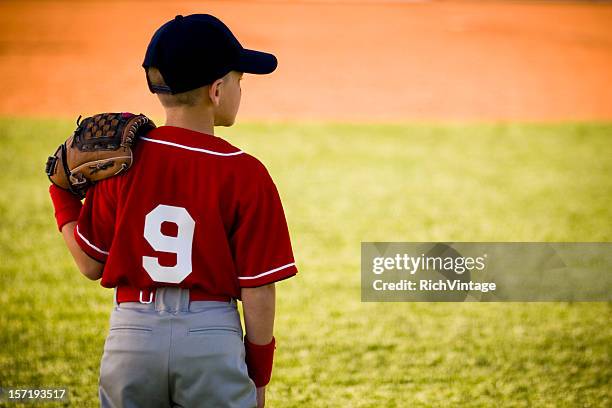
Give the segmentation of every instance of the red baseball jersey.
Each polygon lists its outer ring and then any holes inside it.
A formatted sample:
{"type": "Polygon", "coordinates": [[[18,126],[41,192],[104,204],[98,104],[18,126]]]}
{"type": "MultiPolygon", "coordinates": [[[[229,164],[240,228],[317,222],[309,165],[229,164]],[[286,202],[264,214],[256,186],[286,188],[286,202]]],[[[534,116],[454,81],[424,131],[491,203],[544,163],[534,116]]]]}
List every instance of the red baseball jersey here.
{"type": "Polygon", "coordinates": [[[240,297],[240,287],[256,287],[291,277],[297,273],[284,213],[277,189],[268,172],[261,162],[218,137],[172,126],[161,126],[141,138],[134,149],[134,164],[127,173],[101,181],[89,189],[75,231],[75,237],[82,250],[96,260],[105,263],[101,283],[103,287],[130,286],[142,289],[164,286],[197,287],[212,295],[240,297]]]}

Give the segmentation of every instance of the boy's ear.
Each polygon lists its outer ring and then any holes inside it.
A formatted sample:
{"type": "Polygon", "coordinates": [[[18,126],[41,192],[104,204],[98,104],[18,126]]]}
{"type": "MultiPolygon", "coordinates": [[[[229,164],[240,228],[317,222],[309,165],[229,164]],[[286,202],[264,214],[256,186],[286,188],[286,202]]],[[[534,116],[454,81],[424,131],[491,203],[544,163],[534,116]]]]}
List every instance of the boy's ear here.
{"type": "Polygon", "coordinates": [[[221,89],[223,82],[223,78],[222,78],[215,80],[209,87],[209,97],[212,103],[215,107],[219,105],[220,101],[221,89]]]}

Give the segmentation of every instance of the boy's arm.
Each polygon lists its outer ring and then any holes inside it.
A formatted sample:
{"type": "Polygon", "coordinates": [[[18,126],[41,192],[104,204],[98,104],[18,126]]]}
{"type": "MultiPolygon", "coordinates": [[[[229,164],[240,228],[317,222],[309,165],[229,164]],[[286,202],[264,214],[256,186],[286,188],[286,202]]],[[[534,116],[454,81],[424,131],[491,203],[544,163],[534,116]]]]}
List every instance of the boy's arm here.
{"type": "Polygon", "coordinates": [[[246,330],[246,337],[249,342],[258,345],[264,345],[272,342],[275,311],[275,283],[254,288],[242,288],[241,292],[246,330]]]}
{"type": "Polygon", "coordinates": [[[278,191],[265,167],[258,160],[247,157],[248,177],[239,177],[243,184],[238,187],[240,192],[235,211],[237,217],[232,229],[229,239],[234,258],[243,306],[246,336],[244,342],[246,354],[245,358],[250,377],[256,385],[258,408],[265,404],[265,386],[269,383],[272,371],[275,342],[273,334],[275,307],[275,283],[295,275],[297,271],[292,251],[288,228],[278,191]]]}
{"type": "Polygon", "coordinates": [[[55,212],[55,215],[58,227],[62,234],[65,242],[79,269],[82,274],[92,280],[97,280],[102,276],[103,264],[89,257],[79,246],[74,237],[74,230],[82,207],[82,203],[77,197],[66,191],[59,188],[52,184],[49,190],[55,212]]]}
{"type": "Polygon", "coordinates": [[[92,280],[97,280],[101,278],[104,264],[93,259],[82,250],[74,238],[74,230],[76,225],[76,221],[72,221],[62,226],[62,234],[65,242],[78,268],[83,275],[92,280]]]}
{"type": "Polygon", "coordinates": [[[249,373],[257,388],[257,399],[258,407],[263,407],[265,403],[265,388],[271,377],[275,344],[273,333],[275,310],[275,283],[253,288],[242,288],[241,292],[246,332],[245,341],[246,361],[249,373]]]}

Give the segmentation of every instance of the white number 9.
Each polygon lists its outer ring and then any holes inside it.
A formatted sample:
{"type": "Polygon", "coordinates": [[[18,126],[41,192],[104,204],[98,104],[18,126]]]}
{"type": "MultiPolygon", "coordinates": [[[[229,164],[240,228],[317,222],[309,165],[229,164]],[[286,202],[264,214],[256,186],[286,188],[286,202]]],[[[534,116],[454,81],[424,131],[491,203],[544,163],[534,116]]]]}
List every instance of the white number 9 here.
{"type": "Polygon", "coordinates": [[[176,253],[176,264],[172,266],[161,266],[157,257],[143,256],[143,267],[154,281],[168,283],[181,283],[192,271],[192,248],[195,225],[195,221],[185,208],[160,204],[145,216],[144,237],[154,250],[162,252],[176,253]],[[176,224],[178,228],[177,237],[162,234],[161,227],[163,222],[170,222],[176,224]]]}

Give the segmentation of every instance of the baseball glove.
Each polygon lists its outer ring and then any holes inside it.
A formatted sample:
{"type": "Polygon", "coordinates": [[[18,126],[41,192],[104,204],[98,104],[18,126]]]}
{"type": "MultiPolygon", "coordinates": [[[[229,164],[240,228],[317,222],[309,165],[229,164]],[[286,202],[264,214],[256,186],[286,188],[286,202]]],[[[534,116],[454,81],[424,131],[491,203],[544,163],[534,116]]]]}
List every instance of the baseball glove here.
{"type": "Polygon", "coordinates": [[[71,192],[80,198],[84,197],[88,188],[96,182],[124,172],[131,166],[133,159],[132,148],[138,137],[155,128],[155,124],[148,118],[142,114],[136,115],[129,113],[102,113],[81,120],[80,115],[77,121],[77,127],[72,136],[59,146],[54,155],[49,157],[46,164],[46,172],[51,182],[61,188],[71,192]]]}

